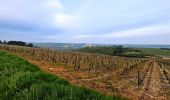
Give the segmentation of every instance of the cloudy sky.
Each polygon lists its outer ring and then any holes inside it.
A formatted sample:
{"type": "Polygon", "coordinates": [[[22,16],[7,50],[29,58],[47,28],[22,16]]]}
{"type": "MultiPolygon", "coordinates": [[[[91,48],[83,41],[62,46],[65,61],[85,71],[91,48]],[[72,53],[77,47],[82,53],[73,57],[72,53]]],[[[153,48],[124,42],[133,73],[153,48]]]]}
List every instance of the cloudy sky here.
{"type": "Polygon", "coordinates": [[[19,40],[31,42],[59,42],[86,43],[98,43],[121,44],[170,44],[170,0],[0,0],[0,40],[19,40]]]}

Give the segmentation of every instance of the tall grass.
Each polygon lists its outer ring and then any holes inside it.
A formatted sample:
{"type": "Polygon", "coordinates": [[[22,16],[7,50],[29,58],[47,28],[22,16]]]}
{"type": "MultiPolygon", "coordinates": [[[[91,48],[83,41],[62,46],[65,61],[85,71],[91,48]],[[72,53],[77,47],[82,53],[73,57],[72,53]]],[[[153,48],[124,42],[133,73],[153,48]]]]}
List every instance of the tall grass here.
{"type": "Polygon", "coordinates": [[[69,84],[69,82],[65,80],[61,79],[56,76],[43,72],[36,66],[18,57],[11,55],[8,54],[4,52],[0,52],[0,100],[120,100],[124,99],[119,96],[108,96],[102,95],[95,91],[91,90],[81,87],[77,87],[69,84]]]}

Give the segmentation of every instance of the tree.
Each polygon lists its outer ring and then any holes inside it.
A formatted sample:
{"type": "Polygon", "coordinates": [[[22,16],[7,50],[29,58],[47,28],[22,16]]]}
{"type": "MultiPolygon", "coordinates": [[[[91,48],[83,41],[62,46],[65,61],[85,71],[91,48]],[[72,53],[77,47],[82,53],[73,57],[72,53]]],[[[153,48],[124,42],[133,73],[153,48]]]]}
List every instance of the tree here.
{"type": "Polygon", "coordinates": [[[27,46],[25,42],[19,41],[11,41],[7,42],[7,44],[12,45],[13,45],[26,46],[27,46]]]}
{"type": "Polygon", "coordinates": [[[3,44],[6,44],[6,40],[5,41],[4,39],[3,44]]]}
{"type": "Polygon", "coordinates": [[[33,45],[34,44],[30,43],[26,46],[31,47],[33,47],[33,45]]]}
{"type": "Polygon", "coordinates": [[[0,39],[0,44],[2,44],[2,41],[0,39]]]}
{"type": "Polygon", "coordinates": [[[123,54],[124,50],[123,46],[116,46],[114,52],[113,50],[113,55],[118,55],[119,56],[123,54]]]}

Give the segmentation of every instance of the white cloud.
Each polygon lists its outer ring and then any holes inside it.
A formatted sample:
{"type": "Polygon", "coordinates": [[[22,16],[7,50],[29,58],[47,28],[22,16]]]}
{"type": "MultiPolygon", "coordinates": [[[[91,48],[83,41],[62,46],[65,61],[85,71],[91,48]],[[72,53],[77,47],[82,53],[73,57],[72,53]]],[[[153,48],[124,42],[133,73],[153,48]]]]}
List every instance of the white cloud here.
{"type": "Polygon", "coordinates": [[[129,30],[116,32],[110,33],[103,35],[102,36],[102,37],[115,38],[121,38],[132,37],[141,36],[145,36],[154,35],[152,36],[157,35],[166,34],[170,34],[170,30],[169,27],[170,25],[164,25],[160,26],[150,26],[139,28],[129,30]]]}
{"type": "Polygon", "coordinates": [[[0,20],[2,20],[11,22],[15,22],[28,24],[32,25],[50,27],[54,27],[54,25],[53,23],[55,19],[54,16],[58,13],[64,8],[62,3],[58,0],[14,0],[2,1],[0,0],[0,20]]]}
{"type": "Polygon", "coordinates": [[[67,33],[67,36],[65,35],[66,33],[65,34],[55,35],[46,36],[43,38],[55,40],[58,39],[62,39],[64,38],[66,40],[70,40],[74,41],[75,40],[83,42],[85,39],[85,41],[89,41],[98,40],[99,42],[104,41],[106,41],[112,39],[123,39],[127,40],[124,38],[133,38],[148,37],[152,36],[152,37],[156,36],[165,35],[170,35],[170,30],[168,25],[153,25],[155,26],[150,26],[138,28],[136,28],[124,31],[115,32],[111,33],[95,34],[78,34],[74,33],[70,34],[67,33]]]}
{"type": "Polygon", "coordinates": [[[148,37],[153,36],[151,37],[157,36],[164,35],[168,34],[166,35],[170,35],[170,31],[169,27],[170,25],[156,25],[152,26],[148,26],[139,28],[136,28],[128,30],[116,32],[109,33],[97,34],[72,34],[72,36],[70,38],[78,40],[98,40],[98,41],[102,40],[117,39],[133,38],[148,37]]]}
{"type": "Polygon", "coordinates": [[[83,34],[85,35],[77,35],[72,37],[76,39],[81,39],[90,38],[93,36],[91,35],[87,35],[83,34]]]}
{"type": "Polygon", "coordinates": [[[76,27],[77,21],[74,16],[73,16],[66,14],[58,14],[58,16],[57,14],[55,18],[56,24],[57,26],[61,28],[67,29],[71,29],[76,27]]]}
{"type": "Polygon", "coordinates": [[[47,5],[48,6],[52,8],[56,8],[60,9],[64,7],[63,6],[60,1],[56,0],[52,0],[48,2],[47,5]]]}
{"type": "Polygon", "coordinates": [[[101,40],[105,41],[114,40],[126,40],[126,38],[136,38],[152,36],[158,35],[163,36],[160,34],[165,34],[170,35],[170,21],[168,21],[170,18],[170,8],[169,4],[170,4],[169,0],[162,1],[160,0],[152,1],[144,0],[135,1],[133,0],[120,1],[112,0],[71,0],[73,1],[67,0],[0,0],[0,20],[3,27],[0,27],[0,30],[4,28],[9,29],[11,28],[20,31],[29,31],[22,28],[31,29],[36,27],[36,31],[29,34],[40,36],[46,36],[47,40],[57,40],[66,41],[70,39],[70,41],[82,40],[82,42],[97,41],[101,42],[101,40]],[[43,35],[37,35],[37,31],[43,35]],[[139,26],[141,28],[135,28],[139,26]]]}

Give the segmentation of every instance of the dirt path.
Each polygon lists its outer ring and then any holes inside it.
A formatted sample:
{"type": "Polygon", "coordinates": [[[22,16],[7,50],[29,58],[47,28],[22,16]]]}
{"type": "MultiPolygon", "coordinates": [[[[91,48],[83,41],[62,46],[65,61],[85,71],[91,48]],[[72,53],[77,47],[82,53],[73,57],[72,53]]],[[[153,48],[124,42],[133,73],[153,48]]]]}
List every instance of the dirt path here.
{"type": "Polygon", "coordinates": [[[167,100],[166,96],[163,96],[162,93],[163,92],[162,89],[162,85],[160,77],[160,68],[158,64],[154,61],[152,61],[149,67],[149,71],[147,73],[146,77],[144,81],[142,94],[140,98],[138,99],[141,100],[167,100]]]}
{"type": "Polygon", "coordinates": [[[108,74],[104,74],[104,75],[92,78],[88,79],[80,79],[84,81],[89,81],[101,79],[105,77],[108,77],[110,75],[108,74]]]}

